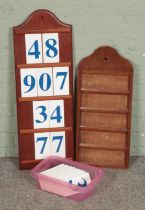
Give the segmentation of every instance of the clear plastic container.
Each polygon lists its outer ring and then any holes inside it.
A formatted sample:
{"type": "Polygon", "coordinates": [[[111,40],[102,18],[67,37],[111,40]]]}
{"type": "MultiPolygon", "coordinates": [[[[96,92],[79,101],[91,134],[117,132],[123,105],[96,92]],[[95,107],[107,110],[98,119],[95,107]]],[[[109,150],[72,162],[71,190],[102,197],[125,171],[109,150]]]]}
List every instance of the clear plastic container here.
{"type": "Polygon", "coordinates": [[[80,201],[85,199],[87,198],[93,193],[96,186],[101,180],[104,174],[102,169],[87,165],[86,164],[74,161],[68,159],[55,156],[49,156],[49,157],[45,159],[41,162],[35,167],[31,170],[31,174],[33,178],[34,178],[38,181],[40,189],[56,194],[63,196],[76,201],[80,201]],[[84,170],[89,173],[91,178],[91,182],[85,187],[82,187],[78,186],[62,181],[56,179],[39,173],[43,171],[56,166],[60,164],[64,164],[68,165],[84,170]]]}

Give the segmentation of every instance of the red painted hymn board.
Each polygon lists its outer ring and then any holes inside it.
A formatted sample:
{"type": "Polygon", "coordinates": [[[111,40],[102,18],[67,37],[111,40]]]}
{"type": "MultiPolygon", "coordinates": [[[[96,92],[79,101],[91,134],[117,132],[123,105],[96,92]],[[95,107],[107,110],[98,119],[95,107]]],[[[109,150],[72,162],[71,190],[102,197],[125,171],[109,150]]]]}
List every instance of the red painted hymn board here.
{"type": "Polygon", "coordinates": [[[62,22],[52,13],[46,10],[39,10],[32,13],[24,23],[13,28],[14,45],[15,65],[16,87],[17,110],[18,128],[19,156],[19,165],[20,169],[29,169],[33,167],[43,159],[50,155],[56,155],[68,158],[73,158],[74,150],[73,145],[73,75],[72,52],[72,26],[62,22]]]}

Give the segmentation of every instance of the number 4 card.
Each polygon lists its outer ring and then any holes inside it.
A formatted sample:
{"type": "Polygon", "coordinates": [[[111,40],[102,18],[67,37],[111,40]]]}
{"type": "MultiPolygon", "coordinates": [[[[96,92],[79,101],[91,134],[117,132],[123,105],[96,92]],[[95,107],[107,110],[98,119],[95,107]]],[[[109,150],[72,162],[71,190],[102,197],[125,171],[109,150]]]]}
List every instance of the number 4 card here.
{"type": "Polygon", "coordinates": [[[42,47],[41,34],[25,34],[25,40],[26,56],[26,62],[27,64],[38,63],[42,63],[42,47]]]}

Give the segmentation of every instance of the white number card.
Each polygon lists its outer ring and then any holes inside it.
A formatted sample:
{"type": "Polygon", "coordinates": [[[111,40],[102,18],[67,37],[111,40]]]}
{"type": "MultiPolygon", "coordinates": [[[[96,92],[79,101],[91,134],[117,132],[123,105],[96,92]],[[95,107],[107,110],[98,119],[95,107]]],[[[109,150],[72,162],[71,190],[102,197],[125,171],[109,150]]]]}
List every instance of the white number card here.
{"type": "Polygon", "coordinates": [[[37,82],[38,96],[53,96],[53,86],[52,73],[52,69],[51,67],[49,68],[40,68],[36,69],[37,75],[37,82]]]}
{"type": "Polygon", "coordinates": [[[53,69],[53,73],[54,89],[54,95],[69,95],[69,67],[54,67],[53,69]]]}
{"type": "Polygon", "coordinates": [[[50,145],[50,137],[49,133],[34,133],[34,137],[35,153],[35,159],[43,159],[47,157],[49,155],[50,155],[51,150],[50,145]]]}
{"type": "Polygon", "coordinates": [[[29,64],[38,63],[42,63],[42,41],[41,34],[25,34],[25,40],[26,56],[26,63],[29,64]]]}
{"type": "Polygon", "coordinates": [[[24,97],[33,97],[37,96],[37,91],[36,76],[36,70],[33,68],[29,69],[22,69],[20,70],[21,78],[21,96],[24,97]]]}
{"type": "Polygon", "coordinates": [[[44,63],[54,63],[59,62],[59,44],[58,33],[48,33],[46,34],[42,34],[43,46],[43,55],[44,63]]]}
{"type": "Polygon", "coordinates": [[[62,100],[50,100],[48,101],[33,101],[33,124],[34,128],[47,128],[60,127],[64,127],[64,101],[62,100]]]}
{"type": "Polygon", "coordinates": [[[69,95],[69,67],[65,66],[66,67],[57,67],[33,68],[28,68],[20,69],[21,85],[21,96],[23,97],[27,97],[46,96],[50,96],[69,95]]]}
{"type": "Polygon", "coordinates": [[[55,155],[59,156],[64,157],[66,156],[65,141],[65,132],[63,131],[61,132],[52,132],[38,133],[34,133],[34,137],[35,153],[35,159],[43,159],[50,155],[55,155]]]}
{"type": "Polygon", "coordinates": [[[59,156],[64,157],[66,156],[65,141],[65,133],[64,131],[62,132],[51,132],[50,134],[51,150],[51,155],[55,155],[59,156]]]}
{"type": "Polygon", "coordinates": [[[40,63],[54,63],[59,62],[59,40],[58,33],[45,33],[43,34],[25,34],[25,39],[26,57],[26,62],[27,64],[40,63]]]}

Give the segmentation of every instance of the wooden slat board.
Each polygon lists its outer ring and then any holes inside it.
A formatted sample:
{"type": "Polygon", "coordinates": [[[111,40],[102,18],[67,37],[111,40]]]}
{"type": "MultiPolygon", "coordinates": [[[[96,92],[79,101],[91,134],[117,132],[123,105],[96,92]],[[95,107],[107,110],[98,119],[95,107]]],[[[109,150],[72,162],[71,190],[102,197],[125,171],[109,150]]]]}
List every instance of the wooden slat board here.
{"type": "Polygon", "coordinates": [[[47,156],[52,155],[56,155],[73,159],[74,154],[73,131],[73,75],[72,52],[72,26],[62,22],[52,13],[46,10],[37,10],[30,15],[26,21],[22,24],[13,28],[15,62],[16,88],[17,107],[18,129],[19,155],[19,163],[20,169],[26,169],[31,168],[34,166],[47,156]]]}
{"type": "Polygon", "coordinates": [[[130,62],[119,55],[116,50],[108,46],[104,46],[97,49],[89,56],[81,60],[78,67],[77,101],[77,113],[76,156],[77,160],[89,163],[97,166],[119,168],[127,168],[129,165],[130,139],[131,125],[132,94],[133,76],[133,68],[130,62]]]}

